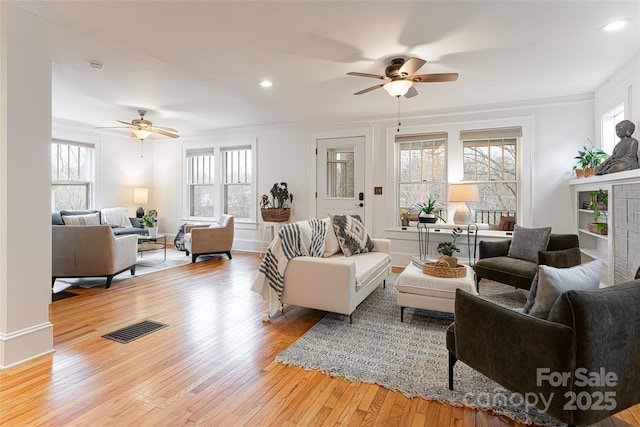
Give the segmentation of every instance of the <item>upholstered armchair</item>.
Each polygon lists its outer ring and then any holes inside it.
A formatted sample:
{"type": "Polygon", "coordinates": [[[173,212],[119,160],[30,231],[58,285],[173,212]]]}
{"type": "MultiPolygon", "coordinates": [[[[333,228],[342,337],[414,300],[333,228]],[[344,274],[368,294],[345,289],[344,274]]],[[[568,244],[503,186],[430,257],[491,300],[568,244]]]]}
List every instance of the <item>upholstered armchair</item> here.
{"type": "MultiPolygon", "coordinates": [[[[499,241],[480,241],[479,246],[479,258],[475,266],[477,284],[483,278],[514,286],[528,291],[540,263],[509,256],[512,240],[501,240],[499,241]]],[[[579,247],[578,236],[574,234],[551,234],[545,251],[557,251],[579,247]]],[[[580,263],[580,257],[578,252],[577,258],[573,254],[572,259],[568,259],[566,267],[580,263]]]]}
{"type": "Polygon", "coordinates": [[[454,364],[459,360],[512,392],[525,396],[531,393],[551,399],[546,412],[560,421],[573,425],[588,425],[597,422],[640,402],[640,297],[640,279],[630,282],[596,290],[574,290],[563,292],[553,305],[547,319],[542,319],[507,308],[460,290],[456,291],[455,310],[455,322],[447,329],[446,344],[449,354],[449,388],[454,389],[454,364]],[[567,380],[559,381],[560,375],[567,380]]]}
{"type": "Polygon", "coordinates": [[[229,259],[232,259],[231,250],[233,244],[234,234],[234,220],[233,216],[222,214],[217,223],[209,225],[185,225],[184,243],[187,256],[191,254],[194,264],[199,255],[214,254],[219,254],[223,253],[227,255],[229,259]]]}
{"type": "Polygon", "coordinates": [[[96,277],[107,277],[105,288],[110,288],[113,276],[129,269],[134,276],[137,259],[137,235],[114,236],[111,227],[106,225],[52,225],[52,285],[57,278],[96,277]]]}

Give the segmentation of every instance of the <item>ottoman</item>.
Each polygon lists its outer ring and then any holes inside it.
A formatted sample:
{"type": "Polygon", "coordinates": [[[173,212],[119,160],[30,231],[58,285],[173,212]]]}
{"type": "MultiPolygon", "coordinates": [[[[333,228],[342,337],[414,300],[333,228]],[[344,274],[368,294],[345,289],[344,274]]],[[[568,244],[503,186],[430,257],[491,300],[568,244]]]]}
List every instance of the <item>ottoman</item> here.
{"type": "Polygon", "coordinates": [[[410,263],[399,276],[395,283],[397,291],[397,302],[401,309],[401,323],[403,320],[404,309],[408,307],[452,313],[454,313],[456,289],[461,289],[475,295],[478,295],[475,285],[475,273],[471,267],[465,265],[466,271],[466,276],[459,278],[442,278],[428,275],[423,273],[421,269],[410,263]]]}

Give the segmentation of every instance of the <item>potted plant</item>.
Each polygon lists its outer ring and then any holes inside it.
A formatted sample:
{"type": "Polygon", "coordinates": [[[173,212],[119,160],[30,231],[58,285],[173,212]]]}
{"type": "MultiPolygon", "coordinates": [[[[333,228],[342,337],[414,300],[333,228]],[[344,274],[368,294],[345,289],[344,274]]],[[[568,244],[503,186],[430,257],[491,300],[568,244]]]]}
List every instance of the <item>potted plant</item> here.
{"type": "Polygon", "coordinates": [[[154,209],[150,209],[142,218],[142,222],[149,231],[149,236],[153,237],[157,236],[158,229],[157,222],[157,218],[158,212],[154,209]]]}
{"type": "Polygon", "coordinates": [[[590,191],[591,201],[589,207],[589,209],[593,211],[594,215],[594,222],[588,224],[588,230],[593,233],[604,235],[608,235],[608,223],[607,219],[608,205],[608,195],[604,190],[600,189],[597,191],[590,191]],[[604,218],[604,222],[600,222],[600,218],[604,218]]]}
{"type": "Polygon", "coordinates": [[[452,242],[440,242],[437,247],[437,252],[441,254],[444,261],[448,264],[450,268],[455,268],[457,265],[457,257],[452,256],[454,252],[460,252],[460,249],[455,245],[457,238],[461,235],[462,231],[461,227],[456,227],[451,231],[452,242]]]}
{"type": "Polygon", "coordinates": [[[574,170],[576,170],[576,174],[579,179],[580,176],[577,168],[578,164],[584,171],[584,177],[589,177],[595,175],[595,167],[599,166],[607,157],[608,159],[608,154],[600,149],[594,148],[591,142],[592,146],[590,147],[583,146],[583,150],[578,150],[578,156],[575,157],[578,161],[576,166],[574,166],[574,170]]]}
{"type": "Polygon", "coordinates": [[[260,203],[261,213],[264,222],[284,222],[288,221],[290,214],[290,205],[293,201],[293,194],[288,191],[288,186],[286,182],[276,182],[269,191],[271,195],[271,201],[266,194],[262,195],[260,203]]]}
{"type": "Polygon", "coordinates": [[[416,204],[415,208],[419,213],[418,218],[419,222],[424,223],[435,223],[439,218],[443,223],[447,223],[445,219],[436,212],[442,208],[442,204],[438,203],[436,198],[430,195],[429,196],[426,202],[416,204]]]}

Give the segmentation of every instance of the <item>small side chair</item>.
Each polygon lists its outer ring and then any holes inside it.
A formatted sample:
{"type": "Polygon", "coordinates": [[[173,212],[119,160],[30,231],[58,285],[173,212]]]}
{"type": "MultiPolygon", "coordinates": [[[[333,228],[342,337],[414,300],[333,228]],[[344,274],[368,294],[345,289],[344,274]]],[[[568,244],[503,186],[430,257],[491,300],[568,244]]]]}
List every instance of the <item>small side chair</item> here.
{"type": "Polygon", "coordinates": [[[187,257],[191,254],[192,258],[192,262],[196,262],[197,257],[201,255],[218,254],[225,254],[232,260],[231,249],[233,244],[234,234],[234,220],[233,216],[222,214],[218,220],[218,222],[210,225],[191,225],[187,224],[185,227],[184,242],[187,257]]]}

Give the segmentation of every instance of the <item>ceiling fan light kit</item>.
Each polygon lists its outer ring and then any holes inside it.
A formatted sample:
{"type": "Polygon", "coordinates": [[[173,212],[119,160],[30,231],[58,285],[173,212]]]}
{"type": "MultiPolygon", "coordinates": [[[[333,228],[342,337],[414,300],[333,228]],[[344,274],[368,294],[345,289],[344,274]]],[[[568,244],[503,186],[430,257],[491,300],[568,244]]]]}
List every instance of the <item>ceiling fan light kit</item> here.
{"type": "Polygon", "coordinates": [[[383,87],[390,95],[394,97],[398,97],[406,95],[409,90],[413,85],[412,81],[408,80],[395,80],[385,84],[383,87]]]}

